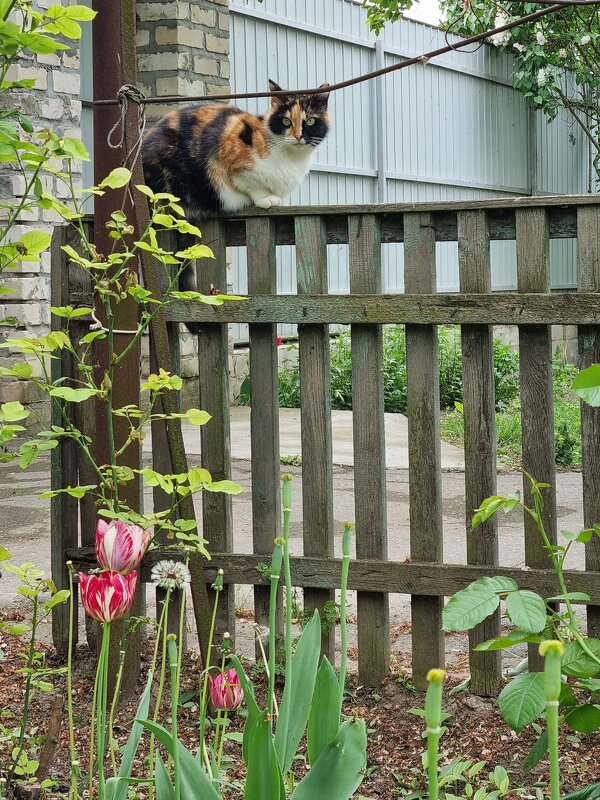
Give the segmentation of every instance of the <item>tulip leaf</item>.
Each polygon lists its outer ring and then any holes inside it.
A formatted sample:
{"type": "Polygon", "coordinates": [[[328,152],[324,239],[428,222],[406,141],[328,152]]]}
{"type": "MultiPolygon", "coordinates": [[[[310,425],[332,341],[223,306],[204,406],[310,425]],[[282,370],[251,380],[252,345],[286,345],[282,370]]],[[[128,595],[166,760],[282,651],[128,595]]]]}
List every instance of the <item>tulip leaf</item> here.
{"type": "Polygon", "coordinates": [[[338,679],[334,669],[327,657],[323,657],[317,674],[308,723],[307,734],[308,751],[310,764],[314,765],[319,755],[336,736],[340,721],[340,709],[338,679]]]}
{"type": "Polygon", "coordinates": [[[147,682],[136,712],[136,719],[133,725],[127,742],[122,753],[120,770],[117,778],[112,777],[107,780],[105,785],[106,800],[123,800],[127,795],[128,783],[126,779],[130,777],[132,765],[143,729],[140,720],[145,720],[148,714],[150,703],[153,674],[150,670],[148,675],[147,682]]]}
{"type": "Polygon", "coordinates": [[[366,752],[367,742],[366,727],[363,720],[355,718],[344,722],[340,727],[334,740],[328,744],[305,777],[300,781],[292,795],[291,800],[311,800],[322,797],[328,800],[350,800],[364,779],[366,770],[366,752]]]}
{"type": "Polygon", "coordinates": [[[204,800],[220,800],[219,796],[214,788],[210,779],[197,759],[176,739],[174,743],[172,735],[161,725],[152,721],[139,719],[138,721],[158,739],[164,746],[173,758],[177,746],[181,779],[181,787],[182,797],[200,797],[204,800]]]}
{"type": "Polygon", "coordinates": [[[268,711],[264,710],[255,721],[249,731],[248,765],[244,796],[245,800],[285,800],[285,790],[273,740],[271,722],[268,716],[268,711]]]}
{"type": "Polygon", "coordinates": [[[562,796],[561,800],[598,800],[600,797],[600,783],[595,783],[583,788],[575,791],[566,795],[562,796]]]}
{"type": "Polygon", "coordinates": [[[305,628],[298,642],[292,661],[292,681],[286,680],[280,709],[275,737],[275,746],[283,774],[287,773],[296,755],[298,745],[305,731],[310,711],[320,655],[321,635],[321,623],[318,610],[305,628]],[[288,723],[284,728],[282,721],[288,723]]]}
{"type": "Polygon", "coordinates": [[[156,761],[155,772],[155,783],[157,798],[157,800],[175,800],[175,792],[164,763],[158,754],[156,761]]]}
{"type": "Polygon", "coordinates": [[[234,655],[230,657],[230,661],[237,673],[244,694],[244,698],[248,714],[244,728],[243,737],[243,759],[245,764],[248,765],[249,749],[250,733],[261,713],[255,699],[253,686],[251,682],[248,678],[238,657],[234,655]]]}

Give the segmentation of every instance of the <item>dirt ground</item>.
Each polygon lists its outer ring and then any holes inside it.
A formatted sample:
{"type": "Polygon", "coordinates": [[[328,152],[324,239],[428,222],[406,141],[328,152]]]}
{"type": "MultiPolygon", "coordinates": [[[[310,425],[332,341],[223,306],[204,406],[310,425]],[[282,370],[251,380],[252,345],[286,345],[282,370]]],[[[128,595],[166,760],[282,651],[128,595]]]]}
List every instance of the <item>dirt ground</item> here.
{"type": "MultiPolygon", "coordinates": [[[[408,709],[422,707],[423,697],[412,690],[410,667],[411,632],[408,595],[390,595],[392,670],[384,685],[375,689],[359,686],[354,673],[345,709],[348,714],[356,712],[366,719],[370,733],[368,769],[361,791],[363,798],[390,800],[423,789],[420,766],[422,720],[408,709]]],[[[548,777],[543,763],[527,776],[522,775],[523,759],[537,736],[531,729],[518,736],[510,731],[499,715],[493,702],[463,692],[445,699],[444,706],[452,714],[442,744],[445,761],[457,756],[488,762],[481,777],[498,763],[508,768],[512,784],[526,786],[525,797],[534,797],[536,787],[544,787],[548,777]]],[[[0,465],[0,544],[13,553],[16,564],[29,560],[49,573],[50,565],[49,501],[39,500],[38,493],[49,487],[48,459],[42,459],[25,473],[14,465],[0,465]]],[[[464,473],[447,471],[443,477],[445,561],[463,564],[466,558],[464,527],[464,473]]],[[[409,557],[408,471],[395,468],[387,473],[389,557],[398,561],[409,557]]],[[[568,737],[562,759],[566,790],[600,779],[600,743],[598,735],[568,737]]],[[[0,695],[5,725],[15,724],[22,704],[22,677],[15,672],[21,664],[16,643],[6,637],[0,641],[0,695]]],[[[78,648],[73,691],[78,738],[85,740],[93,683],[92,660],[85,644],[78,648]]],[[[581,476],[577,472],[558,475],[558,506],[559,528],[575,529],[581,525],[581,476]]],[[[334,512],[336,536],[336,554],[340,555],[343,521],[353,518],[353,473],[351,467],[334,467],[334,512]]],[[[236,648],[253,670],[252,588],[240,587],[237,593],[236,648]]],[[[500,518],[500,562],[506,565],[523,565],[522,517],[514,512],[500,518]]],[[[463,635],[446,636],[448,687],[459,684],[468,673],[467,641],[463,635]]],[[[250,491],[234,497],[235,551],[251,552],[250,491]]],[[[0,611],[16,620],[27,614],[22,598],[15,594],[15,578],[5,571],[0,581],[0,611]]],[[[285,466],[294,474],[294,510],[291,537],[293,553],[302,553],[301,468],[285,466]]],[[[189,651],[185,660],[185,689],[197,686],[199,666],[195,634],[188,620],[189,651]]],[[[68,769],[68,740],[64,729],[50,772],[61,783],[68,769]]],[[[40,696],[33,705],[33,722],[42,734],[48,717],[48,696],[40,696]]],[[[194,713],[182,707],[180,725],[184,738],[194,747],[194,713]]],[[[499,491],[508,492],[521,487],[522,475],[509,471],[498,476],[499,491]]],[[[124,740],[135,708],[134,699],[119,712],[118,739],[124,740]]],[[[236,459],[232,476],[246,488],[250,487],[250,462],[236,459]]],[[[58,663],[52,649],[49,623],[42,625],[39,638],[49,664],[58,663]]],[[[350,624],[350,673],[356,670],[356,625],[350,624]]],[[[575,568],[583,567],[581,547],[568,566],[575,568]]],[[[0,743],[0,765],[7,763],[6,743],[0,743]]],[[[154,615],[153,591],[148,591],[147,612],[154,615]]],[[[521,652],[502,663],[508,668],[523,656],[521,652]]],[[[226,746],[233,759],[238,746],[232,742],[226,746]]],[[[84,621],[80,619],[80,642],[85,642],[84,621]]],[[[234,727],[240,728],[244,721],[238,717],[234,727]]],[[[448,790],[460,796],[459,786],[448,790]]],[[[82,767],[87,758],[82,752],[82,767]]]]}

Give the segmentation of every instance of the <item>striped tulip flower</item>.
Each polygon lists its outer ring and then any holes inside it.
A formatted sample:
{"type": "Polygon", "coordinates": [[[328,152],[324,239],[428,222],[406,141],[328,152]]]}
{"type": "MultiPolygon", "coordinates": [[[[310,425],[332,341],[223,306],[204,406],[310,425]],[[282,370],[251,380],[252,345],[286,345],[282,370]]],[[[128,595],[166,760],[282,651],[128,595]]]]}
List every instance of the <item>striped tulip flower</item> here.
{"type": "Polygon", "coordinates": [[[81,600],[87,615],[101,622],[108,623],[123,618],[129,611],[133,603],[137,580],[137,572],[131,572],[125,576],[115,572],[103,571],[97,574],[89,574],[79,573],[81,600]]]}
{"type": "Polygon", "coordinates": [[[236,670],[232,668],[224,672],[219,672],[214,678],[210,675],[208,676],[209,684],[210,698],[216,710],[232,710],[239,707],[242,703],[243,699],[243,691],[236,670]]]}
{"type": "Polygon", "coordinates": [[[141,527],[134,525],[129,525],[120,520],[112,520],[108,522],[99,518],[97,525],[95,542],[97,559],[102,569],[127,575],[138,567],[149,544],[151,536],[151,530],[144,531],[141,527]]]}

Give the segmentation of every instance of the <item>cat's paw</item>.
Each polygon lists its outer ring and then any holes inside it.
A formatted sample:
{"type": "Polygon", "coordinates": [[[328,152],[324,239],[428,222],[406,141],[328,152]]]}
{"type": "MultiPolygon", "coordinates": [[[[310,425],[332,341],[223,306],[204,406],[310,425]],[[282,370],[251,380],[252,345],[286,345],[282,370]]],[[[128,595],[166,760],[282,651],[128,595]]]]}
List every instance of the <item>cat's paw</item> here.
{"type": "Polygon", "coordinates": [[[274,195],[269,195],[264,197],[254,199],[255,206],[259,208],[268,209],[272,207],[278,207],[283,205],[283,201],[282,198],[274,195]]]}

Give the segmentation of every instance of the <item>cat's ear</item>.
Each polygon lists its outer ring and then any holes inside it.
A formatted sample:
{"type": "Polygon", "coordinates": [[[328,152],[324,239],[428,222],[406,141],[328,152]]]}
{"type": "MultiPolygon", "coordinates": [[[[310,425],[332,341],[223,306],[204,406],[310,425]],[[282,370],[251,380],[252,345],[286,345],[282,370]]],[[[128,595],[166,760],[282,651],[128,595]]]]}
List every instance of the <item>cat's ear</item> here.
{"type": "MultiPolygon", "coordinates": [[[[310,99],[311,101],[311,105],[314,109],[321,110],[325,110],[327,107],[330,94],[329,92],[324,92],[318,94],[312,95],[310,99]]],[[[317,88],[326,88],[330,86],[327,82],[322,84],[317,88]]]]}
{"type": "MultiPolygon", "coordinates": [[[[287,102],[288,98],[285,96],[280,96],[276,97],[270,97],[272,107],[273,106],[277,106],[287,102]]],[[[283,91],[282,87],[280,87],[277,83],[270,79],[268,80],[269,86],[270,91],[283,91]]]]}

